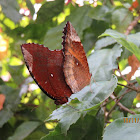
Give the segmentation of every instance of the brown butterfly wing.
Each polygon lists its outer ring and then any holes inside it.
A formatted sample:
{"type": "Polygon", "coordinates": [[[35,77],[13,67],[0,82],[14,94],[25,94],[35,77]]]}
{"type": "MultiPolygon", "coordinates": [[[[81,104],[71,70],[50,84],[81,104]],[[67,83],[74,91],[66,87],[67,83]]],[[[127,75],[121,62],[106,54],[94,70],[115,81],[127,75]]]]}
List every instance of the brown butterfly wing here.
{"type": "Polygon", "coordinates": [[[37,83],[44,93],[46,93],[50,98],[54,99],[56,104],[62,104],[67,102],[69,100],[66,98],[70,97],[70,96],[72,93],[70,89],[66,83],[64,77],[63,68],[63,64],[64,58],[62,52],[62,50],[56,50],[52,51],[42,45],[40,45],[32,43],[33,44],[23,44],[21,47],[24,58],[29,71],[36,83],[37,83]]]}
{"type": "Polygon", "coordinates": [[[86,55],[79,37],[78,36],[74,28],[70,22],[67,22],[66,26],[64,29],[63,33],[64,33],[62,45],[63,45],[64,59],[64,64],[63,68],[65,77],[65,80],[71,89],[73,93],[80,91],[83,88],[90,83],[91,74],[89,72],[89,67],[87,61],[86,55]]]}

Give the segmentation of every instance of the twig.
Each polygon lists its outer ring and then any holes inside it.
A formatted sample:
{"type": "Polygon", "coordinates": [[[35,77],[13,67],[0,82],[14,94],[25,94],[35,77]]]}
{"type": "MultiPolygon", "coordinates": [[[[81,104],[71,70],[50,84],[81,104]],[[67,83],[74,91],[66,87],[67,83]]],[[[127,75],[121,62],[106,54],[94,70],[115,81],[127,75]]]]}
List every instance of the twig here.
{"type": "Polygon", "coordinates": [[[118,65],[118,72],[120,73],[120,77],[122,77],[128,84],[129,82],[124,75],[122,75],[120,70],[118,65]]]}
{"type": "Polygon", "coordinates": [[[114,99],[116,98],[113,94],[109,96],[112,97],[111,98],[117,102],[115,104],[108,113],[106,117],[106,120],[108,118],[111,113],[115,108],[120,100],[121,100],[123,96],[122,96],[117,100],[118,99],[114,99]],[[114,96],[114,97],[113,99],[112,96],[114,96]]]}
{"type": "Polygon", "coordinates": [[[120,98],[120,97],[125,95],[126,94],[132,90],[128,89],[127,91],[120,95],[114,98],[109,100],[109,101],[104,103],[102,106],[103,108],[105,106],[116,99],[120,98]]]}
{"type": "Polygon", "coordinates": [[[106,116],[106,121],[107,119],[111,113],[117,105],[119,106],[121,110],[123,110],[132,114],[136,114],[136,113],[130,110],[123,105],[119,102],[123,97],[125,95],[122,96],[117,100],[115,96],[113,94],[109,96],[111,97],[111,98],[116,101],[115,105],[113,106],[106,116]]]}
{"type": "Polygon", "coordinates": [[[126,85],[120,84],[122,83],[117,83],[118,85],[126,87],[137,92],[139,92],[139,90],[137,88],[128,86],[126,85]]]}
{"type": "Polygon", "coordinates": [[[139,19],[140,21],[140,15],[134,19],[130,24],[127,29],[125,33],[125,35],[128,35],[135,26],[137,25],[138,21],[139,19]]]}
{"type": "MultiPolygon", "coordinates": [[[[121,102],[116,101],[117,104],[120,108],[121,109],[132,114],[136,114],[136,113],[130,110],[120,103],[121,102]]],[[[113,99],[116,97],[112,94],[110,97],[113,99]]],[[[120,98],[119,101],[121,100],[120,98]]]]}
{"type": "Polygon", "coordinates": [[[113,5],[115,5],[113,0],[110,0],[110,3],[113,5]]]}

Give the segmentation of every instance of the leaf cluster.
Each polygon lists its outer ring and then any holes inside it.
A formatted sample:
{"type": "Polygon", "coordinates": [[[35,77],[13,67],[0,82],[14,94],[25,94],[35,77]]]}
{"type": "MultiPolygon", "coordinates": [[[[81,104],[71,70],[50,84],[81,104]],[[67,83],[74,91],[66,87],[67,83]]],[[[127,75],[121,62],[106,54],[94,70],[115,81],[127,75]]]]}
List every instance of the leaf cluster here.
{"type": "Polygon", "coordinates": [[[88,1],[85,2],[83,6],[79,6],[74,0],[69,0],[67,6],[64,0],[47,1],[43,0],[28,0],[24,1],[18,0],[0,0],[0,94],[6,98],[0,99],[0,103],[2,103],[0,113],[0,139],[7,140],[23,140],[38,139],[45,140],[60,139],[71,140],[75,139],[82,140],[90,139],[99,140],[133,140],[140,140],[139,125],[140,112],[138,107],[140,100],[139,92],[140,94],[140,79],[138,74],[137,78],[133,76],[135,72],[140,66],[140,27],[138,21],[140,15],[136,9],[130,12],[129,8],[132,4],[131,0],[126,1],[124,0],[119,1],[115,0],[104,1],[102,0],[94,1],[92,4],[88,1]],[[52,50],[57,49],[61,49],[62,36],[62,32],[67,20],[70,21],[78,34],[83,44],[86,53],[91,75],[92,73],[91,83],[77,93],[73,94],[69,99],[68,103],[58,107],[54,105],[53,101],[44,94],[41,91],[35,84],[26,69],[21,52],[20,45],[24,43],[35,43],[42,44],[52,50]],[[130,79],[127,79],[128,75],[126,68],[130,67],[131,65],[133,74],[129,74],[130,79]],[[137,122],[132,122],[132,118],[136,118],[137,122]],[[131,120],[130,122],[125,122],[124,119],[131,120]],[[36,11],[36,7],[37,5],[40,10],[36,11]],[[1,51],[3,47],[5,50],[1,51]],[[137,69],[133,70],[135,66],[137,69]]]}

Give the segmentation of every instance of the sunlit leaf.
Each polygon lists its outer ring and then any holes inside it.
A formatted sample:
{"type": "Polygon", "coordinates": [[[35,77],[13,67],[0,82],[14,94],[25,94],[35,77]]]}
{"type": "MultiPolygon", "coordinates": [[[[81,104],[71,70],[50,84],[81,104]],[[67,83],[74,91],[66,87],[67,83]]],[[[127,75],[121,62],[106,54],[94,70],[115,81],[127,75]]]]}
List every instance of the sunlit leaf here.
{"type": "Polygon", "coordinates": [[[106,47],[115,43],[116,43],[115,39],[114,39],[110,37],[104,37],[106,38],[102,38],[97,41],[95,45],[95,50],[98,50],[102,48],[106,47]]]}
{"type": "Polygon", "coordinates": [[[0,3],[1,4],[3,13],[9,18],[16,23],[20,20],[22,16],[20,15],[18,11],[19,7],[18,3],[16,2],[18,1],[12,0],[8,0],[4,1],[6,0],[1,0],[0,3]]]}
{"type": "Polygon", "coordinates": [[[105,36],[111,36],[112,37],[119,43],[127,49],[134,54],[135,54],[135,55],[138,59],[140,62],[140,57],[139,53],[140,55],[140,50],[134,43],[130,42],[125,39],[125,35],[122,34],[116,31],[109,29],[105,31],[100,37],[105,36]]]}
{"type": "Polygon", "coordinates": [[[140,39],[139,41],[140,36],[140,32],[138,32],[134,34],[130,34],[127,36],[127,40],[133,43],[139,47],[140,45],[140,39]]]}
{"type": "Polygon", "coordinates": [[[108,126],[105,128],[105,132],[103,136],[103,140],[134,140],[132,139],[139,140],[140,138],[140,132],[139,134],[140,126],[140,119],[139,121],[140,115],[136,114],[138,115],[132,115],[126,118],[123,118],[117,119],[108,126]],[[132,121],[133,118],[133,123],[132,121]],[[136,123],[135,121],[136,119],[136,123]]]}
{"type": "Polygon", "coordinates": [[[90,57],[89,55],[88,61],[91,73],[92,73],[93,78],[96,82],[98,81],[109,80],[111,78],[112,70],[117,68],[118,67],[116,61],[116,60],[121,54],[122,50],[120,45],[116,45],[111,49],[106,49],[95,51],[90,57]]]}
{"type": "Polygon", "coordinates": [[[47,22],[47,21],[52,19],[53,17],[58,15],[59,13],[63,11],[64,5],[64,0],[54,0],[56,1],[45,2],[47,3],[43,4],[37,14],[37,22],[40,23],[47,22]]]}

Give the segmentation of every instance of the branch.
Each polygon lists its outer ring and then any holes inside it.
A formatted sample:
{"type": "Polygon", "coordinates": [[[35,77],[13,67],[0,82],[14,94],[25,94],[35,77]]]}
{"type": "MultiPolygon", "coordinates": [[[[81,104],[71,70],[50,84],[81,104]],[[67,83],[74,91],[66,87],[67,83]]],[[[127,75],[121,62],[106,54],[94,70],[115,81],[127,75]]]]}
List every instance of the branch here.
{"type": "Polygon", "coordinates": [[[118,71],[120,74],[120,78],[121,76],[123,80],[124,79],[128,84],[129,82],[125,76],[121,74],[121,72],[118,64],[118,71]]]}
{"type": "Polygon", "coordinates": [[[117,99],[123,96],[132,90],[128,89],[126,90],[128,91],[126,91],[122,94],[114,98],[109,100],[107,103],[106,99],[102,106],[103,107],[110,103],[116,99],[117,99]]]}
{"type": "Polygon", "coordinates": [[[115,5],[113,0],[110,0],[110,3],[113,5],[115,5]]]}
{"type": "Polygon", "coordinates": [[[120,84],[122,83],[117,83],[118,85],[123,86],[130,89],[135,91],[138,92],[140,91],[137,89],[138,88],[128,86],[126,85],[120,84]]]}
{"type": "MultiPolygon", "coordinates": [[[[120,108],[121,109],[132,114],[136,114],[136,113],[130,110],[123,105],[119,102],[122,98],[121,96],[120,100],[119,98],[117,102],[116,100],[116,104],[114,106],[117,104],[120,108]]],[[[110,97],[113,99],[116,97],[112,94],[110,97]]]]}
{"type": "Polygon", "coordinates": [[[125,95],[122,96],[117,100],[115,96],[113,94],[109,96],[113,99],[111,100],[115,100],[116,103],[115,104],[111,109],[106,116],[106,121],[107,119],[111,113],[115,108],[117,105],[121,108],[120,109],[130,113],[131,114],[135,115],[136,113],[130,110],[119,102],[123,97],[125,95]]]}
{"type": "Polygon", "coordinates": [[[125,35],[128,35],[135,26],[137,25],[138,21],[139,19],[140,21],[140,15],[134,19],[130,24],[127,29],[125,33],[125,35]]]}

